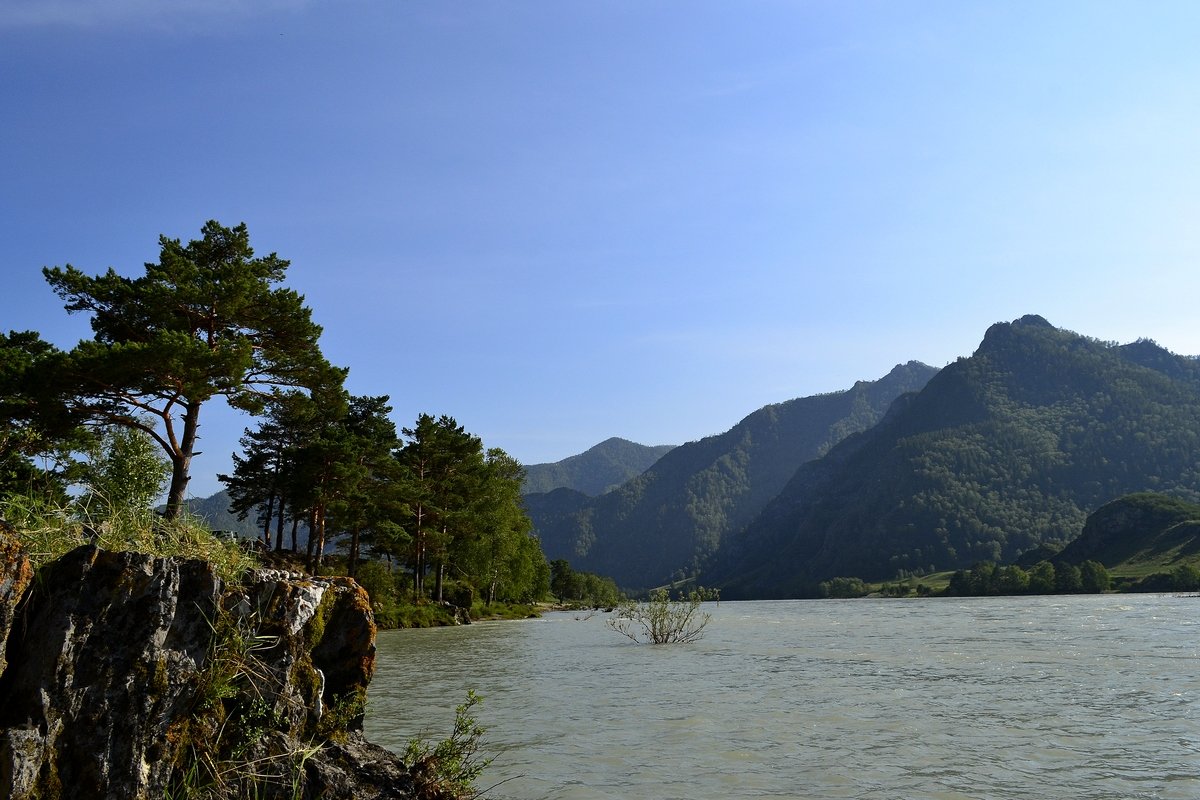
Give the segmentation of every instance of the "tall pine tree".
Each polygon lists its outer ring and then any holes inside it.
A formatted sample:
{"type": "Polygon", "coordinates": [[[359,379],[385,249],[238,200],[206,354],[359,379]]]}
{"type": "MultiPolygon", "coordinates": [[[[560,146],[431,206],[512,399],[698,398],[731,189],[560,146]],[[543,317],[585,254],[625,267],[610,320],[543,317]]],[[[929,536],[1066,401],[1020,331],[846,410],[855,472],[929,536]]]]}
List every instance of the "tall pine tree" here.
{"type": "Polygon", "coordinates": [[[166,515],[174,518],[182,509],[198,432],[201,406],[214,397],[224,397],[232,407],[258,413],[271,387],[312,387],[330,379],[332,371],[316,344],[321,331],[300,294],[280,287],[289,263],[274,254],[255,258],[245,224],[229,229],[212,220],[202,227],[202,238],[186,243],[160,236],[160,261],[146,264],[144,274],[134,279],[117,274],[113,269],[93,278],[70,266],[44,269],[45,277],[70,312],[90,313],[94,339],[82,341],[71,351],[57,374],[59,387],[75,412],[90,421],[143,430],[165,451],[172,467],[166,515]]]}

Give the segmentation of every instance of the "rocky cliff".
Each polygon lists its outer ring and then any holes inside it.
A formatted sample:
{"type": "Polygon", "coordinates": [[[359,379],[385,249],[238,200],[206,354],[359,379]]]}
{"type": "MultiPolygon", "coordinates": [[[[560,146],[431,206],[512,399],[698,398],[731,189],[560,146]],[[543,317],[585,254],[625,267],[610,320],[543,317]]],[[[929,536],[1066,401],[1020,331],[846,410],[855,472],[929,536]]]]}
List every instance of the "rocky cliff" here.
{"type": "Polygon", "coordinates": [[[237,586],[223,583],[209,563],[80,547],[34,573],[14,536],[0,531],[0,798],[158,798],[169,797],[406,798],[438,796],[431,786],[419,786],[397,755],[364,741],[361,731],[367,686],[374,670],[374,625],[365,592],[348,578],[314,578],[273,570],[253,570],[237,586]]]}

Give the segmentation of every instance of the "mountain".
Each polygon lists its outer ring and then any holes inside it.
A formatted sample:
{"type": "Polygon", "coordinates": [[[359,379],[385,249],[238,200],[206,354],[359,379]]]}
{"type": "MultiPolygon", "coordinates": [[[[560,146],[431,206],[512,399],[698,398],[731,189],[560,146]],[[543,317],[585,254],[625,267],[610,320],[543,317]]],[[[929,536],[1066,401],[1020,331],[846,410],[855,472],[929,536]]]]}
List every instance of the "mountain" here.
{"type": "Polygon", "coordinates": [[[261,527],[256,524],[253,517],[249,516],[244,520],[240,520],[230,510],[231,499],[227,491],[223,490],[205,498],[191,498],[186,501],[187,510],[192,514],[204,520],[211,530],[234,531],[239,537],[253,539],[261,536],[261,527]]]}
{"type": "Polygon", "coordinates": [[[704,559],[716,550],[725,536],[748,523],[785,485],[802,463],[818,457],[847,435],[874,426],[897,396],[920,389],[937,370],[916,361],[895,367],[888,375],[874,382],[861,381],[845,391],[792,400],[755,411],[725,433],[675,447],[644,472],[609,493],[591,499],[563,488],[545,495],[529,495],[524,500],[548,559],[566,558],[577,569],[610,576],[625,588],[657,586],[681,574],[694,574],[704,559]]]}
{"type": "MultiPolygon", "coordinates": [[[[203,520],[212,531],[229,531],[244,539],[256,540],[262,538],[262,527],[256,520],[255,515],[248,515],[245,520],[239,520],[236,514],[230,511],[231,498],[226,490],[222,490],[206,498],[191,498],[186,501],[187,511],[203,520]]],[[[298,527],[297,536],[298,546],[306,547],[308,539],[308,526],[302,522],[298,527]]],[[[291,548],[291,523],[287,522],[284,529],[284,547],[291,548]]],[[[335,550],[336,542],[331,542],[326,546],[329,551],[335,550]]],[[[272,529],[272,541],[274,542],[277,531],[274,523],[272,529]]]]}
{"type": "Polygon", "coordinates": [[[1007,561],[1041,544],[1063,544],[1081,532],[1088,512],[1121,495],[1147,490],[1171,493],[1191,501],[1200,501],[1200,361],[1172,354],[1148,340],[1120,347],[1056,328],[1038,316],[991,326],[975,353],[946,367],[917,394],[899,400],[876,428],[845,440],[820,459],[804,466],[751,524],[727,541],[700,578],[708,585],[721,586],[725,596],[779,597],[812,595],[817,582],[837,575],[889,580],[898,574],[965,567],[978,560],[1007,561]]]}
{"type": "Polygon", "coordinates": [[[648,446],[613,437],[580,454],[557,462],[530,465],[525,468],[526,473],[523,494],[546,493],[559,488],[568,488],[590,496],[603,494],[646,470],[674,447],[673,445],[648,446]]]}

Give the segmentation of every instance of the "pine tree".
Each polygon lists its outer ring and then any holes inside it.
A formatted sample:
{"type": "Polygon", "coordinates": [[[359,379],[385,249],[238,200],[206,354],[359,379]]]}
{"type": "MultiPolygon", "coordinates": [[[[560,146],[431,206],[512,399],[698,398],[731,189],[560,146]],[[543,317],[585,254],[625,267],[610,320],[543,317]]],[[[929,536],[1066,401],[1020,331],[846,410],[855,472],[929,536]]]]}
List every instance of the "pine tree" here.
{"type": "Polygon", "coordinates": [[[347,571],[351,577],[355,576],[363,544],[371,542],[377,534],[380,539],[389,540],[399,528],[402,509],[396,479],[400,467],[393,454],[399,445],[395,424],[387,417],[391,410],[387,396],[369,397],[351,397],[346,417],[341,421],[339,442],[341,456],[337,470],[338,490],[329,508],[335,529],[349,535],[347,571]]]}
{"type": "Polygon", "coordinates": [[[212,220],[202,227],[202,238],[185,244],[161,236],[159,262],[145,264],[145,274],[137,278],[122,277],[112,269],[93,278],[70,266],[44,269],[46,279],[70,312],[90,313],[94,339],[80,342],[61,364],[56,384],[75,413],[90,421],[142,430],[159,443],[173,466],[165,515],[175,517],[182,509],[198,432],[200,408],[209,400],[220,395],[236,408],[258,413],[270,387],[312,387],[329,380],[335,372],[323,358],[316,343],[321,332],[301,294],[275,286],[283,281],[289,263],[274,254],[255,258],[245,224],[229,229],[212,220]]]}
{"type": "Polygon", "coordinates": [[[409,565],[414,575],[413,590],[417,598],[424,596],[426,575],[432,569],[435,579],[434,598],[440,602],[448,558],[456,549],[455,538],[463,535],[468,526],[472,511],[470,506],[471,486],[476,485],[485,466],[481,440],[465,431],[453,418],[444,415],[437,419],[428,414],[421,414],[413,428],[405,428],[402,432],[408,441],[397,455],[400,466],[399,476],[409,513],[406,527],[411,538],[409,565]]]}
{"type": "Polygon", "coordinates": [[[75,465],[71,452],[85,449],[94,443],[89,433],[78,425],[80,421],[54,387],[55,378],[66,355],[32,331],[0,333],[0,497],[13,493],[46,495],[65,503],[68,474],[75,465]]]}

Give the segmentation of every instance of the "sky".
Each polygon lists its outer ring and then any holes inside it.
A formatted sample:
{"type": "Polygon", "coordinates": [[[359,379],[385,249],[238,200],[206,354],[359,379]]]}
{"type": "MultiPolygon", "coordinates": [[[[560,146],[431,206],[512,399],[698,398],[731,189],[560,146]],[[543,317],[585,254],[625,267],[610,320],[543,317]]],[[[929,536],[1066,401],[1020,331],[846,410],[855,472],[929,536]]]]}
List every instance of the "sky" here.
{"type": "MultiPolygon", "coordinates": [[[[762,405],[850,386],[912,359],[939,367],[974,350],[989,325],[1029,314],[1102,340],[1152,339],[1178,354],[1200,354],[1200,47],[1200,4],[1192,2],[769,2],[277,0],[4,0],[0,19],[0,330],[35,330],[64,349],[91,334],[85,316],[68,316],[40,273],[44,265],[136,275],[158,258],[158,237],[197,239],[206,220],[247,224],[255,251],[291,260],[285,285],[302,293],[324,331],[321,346],[331,362],[350,368],[350,392],[390,396],[398,426],[411,425],[420,413],[445,414],[526,464],[559,461],[614,435],[646,444],[678,444],[722,432],[762,405]]],[[[215,493],[249,418],[214,403],[204,408],[190,494],[215,493]]]]}

